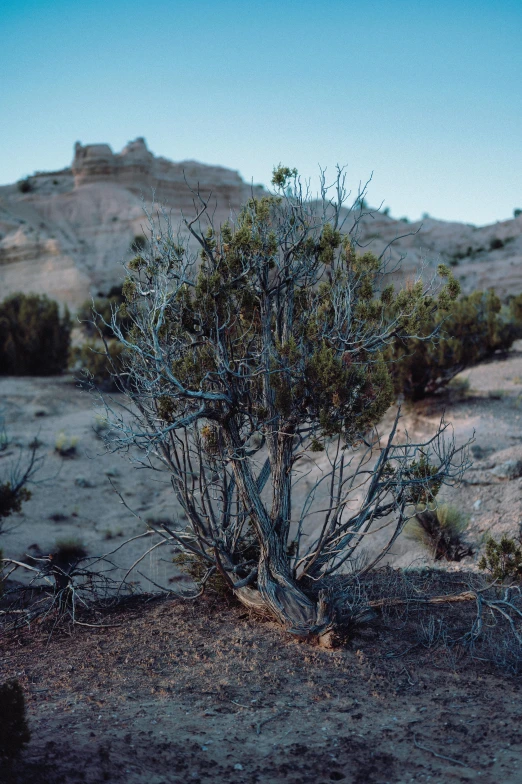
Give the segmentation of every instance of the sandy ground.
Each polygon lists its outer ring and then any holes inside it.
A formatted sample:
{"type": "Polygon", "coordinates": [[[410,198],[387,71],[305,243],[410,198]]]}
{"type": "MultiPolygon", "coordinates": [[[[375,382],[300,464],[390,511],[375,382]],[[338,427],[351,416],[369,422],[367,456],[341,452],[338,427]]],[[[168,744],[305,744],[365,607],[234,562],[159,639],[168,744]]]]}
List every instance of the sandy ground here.
{"type": "MultiPolygon", "coordinates": [[[[53,551],[57,542],[74,540],[82,543],[89,555],[99,555],[112,551],[125,540],[144,532],[148,521],[175,520],[182,525],[183,517],[175,500],[167,477],[134,468],[127,459],[106,452],[103,442],[96,433],[101,413],[92,394],[79,388],[72,377],[46,378],[4,378],[0,380],[0,401],[10,446],[0,453],[0,466],[18,459],[35,437],[40,443],[38,454],[46,459],[32,489],[33,498],[24,505],[22,512],[9,518],[10,533],[3,538],[3,550],[12,557],[22,557],[25,552],[47,554],[53,551]],[[55,449],[60,439],[67,446],[75,444],[73,454],[63,457],[55,449]],[[121,503],[119,491],[134,514],[121,503]]],[[[161,556],[155,555],[142,561],[140,571],[159,582],[172,576],[172,570],[165,567],[166,553],[162,551],[161,556]]],[[[149,539],[130,542],[116,560],[123,568],[134,562],[153,542],[149,539]]]]}

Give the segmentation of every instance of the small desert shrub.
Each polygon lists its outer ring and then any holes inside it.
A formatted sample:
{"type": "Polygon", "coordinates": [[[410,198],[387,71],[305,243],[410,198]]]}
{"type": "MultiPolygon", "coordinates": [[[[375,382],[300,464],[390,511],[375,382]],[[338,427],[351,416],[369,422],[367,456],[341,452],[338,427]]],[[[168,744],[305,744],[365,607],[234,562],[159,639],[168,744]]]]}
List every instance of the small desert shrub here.
{"type": "Polygon", "coordinates": [[[504,246],[504,242],[499,238],[493,238],[490,242],[490,249],[493,250],[500,249],[504,246]]]}
{"type": "Polygon", "coordinates": [[[20,511],[22,503],[30,499],[31,495],[30,491],[25,487],[13,487],[11,481],[0,483],[0,526],[2,519],[12,514],[20,511]]]}
{"type": "Polygon", "coordinates": [[[71,321],[67,307],[62,317],[59,312],[58,304],[43,295],[16,293],[6,298],[0,305],[0,375],[52,375],[61,373],[67,366],[70,340],[71,321]]]}
{"type": "Polygon", "coordinates": [[[123,370],[122,361],[122,355],[124,348],[121,342],[115,339],[106,340],[107,349],[102,341],[92,338],[85,341],[80,347],[76,347],[71,353],[71,365],[79,380],[90,382],[104,391],[111,391],[118,388],[115,375],[123,370]]]}
{"type": "Polygon", "coordinates": [[[30,193],[33,189],[33,184],[30,178],[27,177],[17,182],[18,190],[22,193],[30,193]]]}
{"type": "Polygon", "coordinates": [[[494,400],[501,400],[505,398],[507,394],[505,389],[497,389],[495,390],[489,390],[488,393],[488,398],[494,400]]]}
{"type": "Polygon", "coordinates": [[[415,517],[407,526],[407,534],[427,547],[433,554],[435,560],[460,561],[465,557],[471,556],[473,552],[471,547],[463,542],[462,537],[467,528],[469,521],[469,517],[452,505],[441,505],[434,509],[426,508],[418,511],[415,517]]]}
{"type": "MultiPolygon", "coordinates": [[[[78,565],[87,554],[87,552],[82,542],[76,539],[58,540],[50,556],[50,571],[54,578],[56,592],[62,591],[70,586],[72,573],[78,565]]],[[[68,604],[70,597],[65,597],[62,607],[68,604]]]]}
{"type": "Polygon", "coordinates": [[[516,218],[522,215],[522,209],[518,208],[515,208],[513,211],[513,217],[516,218]]]}
{"type": "Polygon", "coordinates": [[[436,392],[447,385],[451,379],[464,369],[474,365],[493,355],[496,351],[509,349],[515,340],[522,336],[522,296],[514,297],[508,306],[503,306],[499,298],[493,291],[478,291],[449,305],[445,313],[440,312],[426,321],[422,328],[422,335],[427,336],[439,329],[439,334],[433,341],[414,339],[405,341],[397,340],[389,352],[389,358],[394,361],[390,365],[396,393],[412,400],[418,400],[436,392]]]}
{"type": "Polygon", "coordinates": [[[17,680],[9,680],[0,686],[0,758],[12,759],[18,756],[22,749],[30,741],[30,734],[25,715],[25,701],[22,688],[17,680]]]}
{"type": "Polygon", "coordinates": [[[57,436],[55,442],[55,452],[62,457],[73,457],[77,451],[78,437],[68,435],[62,430],[57,436]]]}
{"type": "Polygon", "coordinates": [[[486,542],[485,553],[481,558],[478,565],[481,570],[488,571],[493,579],[502,582],[520,581],[522,578],[522,549],[521,542],[507,536],[503,535],[499,542],[490,537],[486,542]]]}
{"type": "Polygon", "coordinates": [[[77,563],[87,555],[85,547],[81,540],[74,538],[58,540],[53,548],[52,557],[54,564],[59,564],[63,567],[69,568],[77,563]]]}
{"type": "Polygon", "coordinates": [[[98,438],[103,439],[108,433],[110,429],[108,421],[106,417],[100,414],[96,414],[94,420],[93,426],[93,430],[95,434],[98,438]]]}

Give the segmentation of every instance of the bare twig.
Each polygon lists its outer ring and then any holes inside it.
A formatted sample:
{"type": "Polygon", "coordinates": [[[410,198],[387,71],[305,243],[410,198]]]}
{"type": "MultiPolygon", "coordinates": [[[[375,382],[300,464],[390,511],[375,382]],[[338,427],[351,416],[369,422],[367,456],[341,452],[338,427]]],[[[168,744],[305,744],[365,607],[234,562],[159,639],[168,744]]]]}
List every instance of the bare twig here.
{"type": "Polygon", "coordinates": [[[455,759],[439,753],[430,748],[419,743],[418,742],[414,734],[414,744],[417,748],[430,753],[436,757],[460,766],[469,768],[470,766],[460,761],[455,759]]]}
{"type": "Polygon", "coordinates": [[[288,714],[289,711],[283,710],[257,723],[256,728],[256,734],[259,736],[261,733],[261,728],[270,722],[277,719],[284,715],[288,714]]]}

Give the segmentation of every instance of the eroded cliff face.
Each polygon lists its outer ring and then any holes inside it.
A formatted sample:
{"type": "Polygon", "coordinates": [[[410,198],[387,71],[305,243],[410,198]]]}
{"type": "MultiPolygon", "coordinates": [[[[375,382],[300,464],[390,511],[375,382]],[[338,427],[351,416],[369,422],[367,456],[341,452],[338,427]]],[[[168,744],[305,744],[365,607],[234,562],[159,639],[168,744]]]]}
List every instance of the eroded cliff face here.
{"type": "MultiPolygon", "coordinates": [[[[212,195],[213,217],[217,225],[234,213],[251,194],[253,189],[233,170],[189,161],[174,163],[151,153],[141,137],[115,154],[107,144],[86,145],[76,144],[72,166],[56,172],[39,173],[29,178],[23,190],[16,184],[0,187],[0,298],[18,290],[44,293],[74,308],[90,296],[107,292],[123,278],[121,262],[130,258],[130,245],[136,236],[146,234],[144,207],[150,207],[152,199],[166,207],[175,226],[183,213],[192,217],[194,210],[192,187],[212,195]]],[[[434,273],[439,262],[451,263],[465,290],[493,287],[504,297],[522,292],[522,216],[483,228],[428,219],[421,223],[405,223],[378,212],[361,218],[359,242],[379,254],[398,237],[391,247],[392,264],[403,257],[401,277],[411,276],[422,266],[427,277],[434,273]]]]}

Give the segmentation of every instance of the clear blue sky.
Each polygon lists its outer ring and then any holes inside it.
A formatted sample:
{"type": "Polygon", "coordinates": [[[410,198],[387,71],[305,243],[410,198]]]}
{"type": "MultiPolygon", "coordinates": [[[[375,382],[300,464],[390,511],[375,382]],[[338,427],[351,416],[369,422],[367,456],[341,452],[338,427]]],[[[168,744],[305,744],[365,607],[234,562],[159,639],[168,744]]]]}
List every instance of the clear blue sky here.
{"type": "Polygon", "coordinates": [[[416,219],[424,212],[440,218],[482,224],[511,217],[513,208],[522,206],[522,0],[371,0],[278,0],[185,0],[139,0],[0,0],[0,183],[12,182],[33,171],[60,168],[70,163],[74,141],[108,143],[117,151],[135,136],[144,136],[152,152],[176,160],[191,158],[236,168],[249,181],[268,183],[273,165],[281,162],[296,167],[304,176],[316,176],[318,165],[347,164],[352,185],[374,172],[369,198],[372,205],[384,200],[394,216],[416,219]]]}

